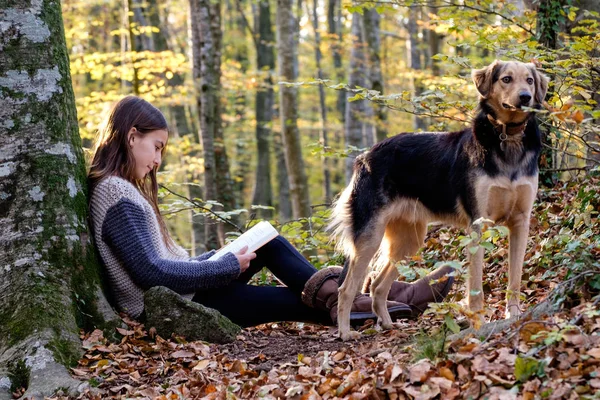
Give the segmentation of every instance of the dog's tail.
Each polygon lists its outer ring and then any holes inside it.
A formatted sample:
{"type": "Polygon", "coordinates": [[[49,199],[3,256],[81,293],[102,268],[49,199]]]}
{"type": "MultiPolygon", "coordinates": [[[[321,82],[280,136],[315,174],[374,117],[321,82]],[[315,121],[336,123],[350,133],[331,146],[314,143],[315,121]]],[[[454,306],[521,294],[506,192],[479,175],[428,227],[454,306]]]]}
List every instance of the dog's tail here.
{"type": "Polygon", "coordinates": [[[361,180],[365,178],[363,175],[367,172],[367,168],[364,162],[364,154],[357,156],[354,165],[354,169],[352,177],[349,183],[334,203],[330,222],[327,228],[328,232],[332,232],[332,238],[337,238],[336,249],[347,257],[352,258],[355,256],[355,234],[354,230],[355,222],[355,216],[353,210],[353,204],[358,193],[356,192],[361,180]]]}
{"type": "Polygon", "coordinates": [[[356,173],[354,173],[349,184],[342,192],[333,205],[333,209],[330,222],[326,229],[332,233],[332,238],[337,238],[336,249],[347,257],[354,257],[354,250],[355,252],[353,237],[353,222],[351,204],[352,193],[354,189],[354,184],[356,177],[356,173]]]}

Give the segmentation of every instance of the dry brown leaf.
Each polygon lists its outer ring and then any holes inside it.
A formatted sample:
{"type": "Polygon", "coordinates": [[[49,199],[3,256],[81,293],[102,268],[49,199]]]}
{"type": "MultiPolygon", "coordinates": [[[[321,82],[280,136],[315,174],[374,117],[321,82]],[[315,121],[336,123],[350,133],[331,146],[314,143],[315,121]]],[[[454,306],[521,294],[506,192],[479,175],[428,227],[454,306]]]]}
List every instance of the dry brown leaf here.
{"type": "Polygon", "coordinates": [[[474,343],[469,343],[459,348],[458,351],[460,353],[470,353],[479,345],[474,343]]]}
{"type": "Polygon", "coordinates": [[[437,385],[433,384],[430,385],[424,384],[420,386],[407,385],[404,389],[405,392],[414,398],[414,400],[428,400],[434,398],[440,394],[440,389],[437,385]]]}
{"type": "Polygon", "coordinates": [[[184,350],[179,350],[172,353],[170,354],[171,358],[190,358],[195,357],[195,353],[190,351],[184,350]]]}
{"type": "Polygon", "coordinates": [[[401,367],[397,364],[394,364],[392,368],[392,369],[390,377],[390,383],[392,382],[401,375],[403,371],[401,367]]]}
{"type": "Polygon", "coordinates": [[[359,384],[362,379],[362,375],[359,370],[355,370],[350,373],[342,383],[336,390],[336,396],[344,396],[352,390],[355,386],[359,384]]]}
{"type": "Polygon", "coordinates": [[[594,348],[589,350],[588,351],[587,349],[586,354],[591,356],[596,359],[600,359],[600,348],[594,348]]]}
{"type": "Polygon", "coordinates": [[[129,336],[134,334],[135,332],[132,330],[128,330],[121,328],[117,327],[116,329],[121,335],[125,336],[129,336]]]}
{"type": "Polygon", "coordinates": [[[447,392],[452,388],[453,382],[450,380],[443,377],[432,377],[430,378],[429,378],[428,382],[431,382],[438,386],[443,393],[447,392]]]}
{"type": "Polygon", "coordinates": [[[410,382],[414,383],[419,382],[425,382],[425,381],[429,375],[430,371],[432,370],[432,366],[429,360],[423,359],[415,364],[409,367],[409,378],[410,382]]]}
{"type": "Polygon", "coordinates": [[[211,362],[211,360],[207,359],[202,359],[204,360],[200,360],[192,369],[194,371],[199,371],[203,370],[208,367],[211,362]]]}
{"type": "Polygon", "coordinates": [[[594,379],[592,379],[588,382],[591,387],[598,389],[600,389],[600,379],[596,378],[594,379]]]}
{"type": "Polygon", "coordinates": [[[439,370],[439,375],[453,382],[455,381],[455,377],[454,374],[449,368],[445,367],[440,367],[439,370]]]}

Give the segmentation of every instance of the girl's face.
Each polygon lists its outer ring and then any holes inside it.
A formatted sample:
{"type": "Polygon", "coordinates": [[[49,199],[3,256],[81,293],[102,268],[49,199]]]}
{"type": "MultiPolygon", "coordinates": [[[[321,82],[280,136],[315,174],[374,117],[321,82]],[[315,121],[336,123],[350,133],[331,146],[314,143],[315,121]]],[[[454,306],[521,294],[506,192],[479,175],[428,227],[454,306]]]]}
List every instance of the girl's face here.
{"type": "Polygon", "coordinates": [[[129,143],[135,162],[135,168],[134,172],[136,180],[141,180],[153,169],[159,166],[162,160],[162,151],[167,142],[168,134],[167,130],[157,130],[142,134],[135,129],[137,128],[132,128],[129,133],[129,143]]]}

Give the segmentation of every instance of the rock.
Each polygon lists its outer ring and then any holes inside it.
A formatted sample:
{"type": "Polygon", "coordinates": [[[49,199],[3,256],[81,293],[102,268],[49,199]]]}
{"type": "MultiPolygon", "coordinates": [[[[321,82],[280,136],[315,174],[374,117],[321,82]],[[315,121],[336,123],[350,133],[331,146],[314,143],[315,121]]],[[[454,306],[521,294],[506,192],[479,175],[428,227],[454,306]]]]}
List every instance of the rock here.
{"type": "Polygon", "coordinates": [[[164,338],[169,338],[173,334],[184,336],[189,341],[201,340],[214,343],[228,343],[234,341],[241,328],[217,311],[186,299],[166,287],[159,286],[152,288],[145,293],[145,298],[146,328],[154,327],[159,335],[164,338]]]}

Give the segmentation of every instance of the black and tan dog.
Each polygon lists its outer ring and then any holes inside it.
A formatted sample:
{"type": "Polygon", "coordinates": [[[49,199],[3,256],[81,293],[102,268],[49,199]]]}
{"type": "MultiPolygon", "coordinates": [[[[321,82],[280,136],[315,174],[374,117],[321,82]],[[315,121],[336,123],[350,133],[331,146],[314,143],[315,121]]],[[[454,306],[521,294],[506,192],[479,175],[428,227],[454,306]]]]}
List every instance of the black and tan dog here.
{"type": "MultiPolygon", "coordinates": [[[[541,148],[540,134],[534,114],[522,107],[539,108],[547,92],[548,78],[538,72],[533,64],[496,61],[485,68],[473,71],[472,76],[480,96],[478,113],[470,128],[458,132],[442,133],[405,133],[384,140],[355,159],[353,179],[337,200],[330,228],[338,235],[338,246],[348,258],[346,277],[339,291],[338,321],[340,337],[344,340],[354,338],[358,333],[350,331],[349,314],[352,301],[362,286],[373,258],[377,254],[373,263],[379,265],[380,272],[371,285],[374,310],[384,328],[392,328],[392,322],[385,304],[391,285],[398,275],[395,262],[413,254],[422,246],[428,222],[439,221],[470,228],[472,223],[482,217],[497,222],[503,222],[509,227],[509,278],[507,296],[507,316],[519,315],[519,292],[531,211],[538,184],[538,159],[541,148]]],[[[467,292],[469,308],[475,311],[483,309],[482,271],[483,249],[471,256],[467,292]]]]}

